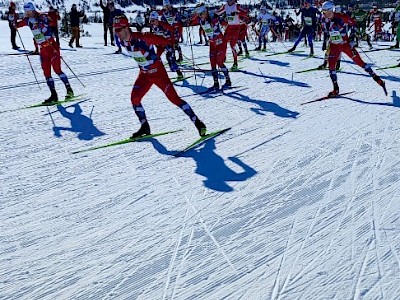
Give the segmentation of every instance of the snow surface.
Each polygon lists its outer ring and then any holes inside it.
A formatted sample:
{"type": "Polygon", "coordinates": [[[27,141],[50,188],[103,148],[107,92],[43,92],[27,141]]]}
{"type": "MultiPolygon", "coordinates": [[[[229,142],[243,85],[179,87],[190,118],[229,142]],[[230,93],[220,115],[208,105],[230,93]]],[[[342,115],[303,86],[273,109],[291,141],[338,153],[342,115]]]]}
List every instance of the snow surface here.
{"type": "MultiPolygon", "coordinates": [[[[103,46],[101,24],[84,25],[93,37],[82,37],[83,48],[73,52],[62,39],[62,56],[84,84],[85,89],[63,64],[76,94],[82,94],[87,101],[55,107],[14,110],[41,101],[49,96],[37,55],[29,57],[40,84],[39,90],[25,55],[11,55],[7,22],[0,22],[1,117],[0,136],[1,185],[0,232],[0,299],[318,299],[400,299],[399,145],[400,127],[399,69],[376,71],[386,81],[389,94],[386,98],[381,88],[361,69],[344,57],[343,70],[338,75],[341,92],[356,91],[347,97],[303,105],[299,104],[327,94],[332,89],[327,70],[298,74],[293,72],[319,65],[322,61],[321,43],[317,42],[315,58],[305,59],[309,49],[299,45],[298,49],[306,52],[293,55],[264,56],[268,53],[252,52],[252,58],[241,61],[242,72],[230,73],[235,88],[217,96],[204,96],[194,93],[212,85],[212,76],[199,74],[175,85],[178,93],[186,100],[211,131],[228,127],[233,129],[180,158],[172,157],[173,152],[184,148],[198,137],[195,128],[185,114],[170,103],[159,89],[153,87],[143,100],[153,133],[177,129],[184,131],[150,140],[77,154],[71,152],[127,138],[140,127],[130,104],[130,90],[138,72],[134,60],[123,55],[110,55],[116,48],[103,46]]],[[[397,63],[398,51],[379,51],[361,55],[376,68],[397,63]]],[[[183,48],[185,56],[199,63],[208,61],[208,47],[185,44],[183,48]]],[[[31,32],[24,27],[20,32],[26,48],[33,49],[31,32]]],[[[269,50],[282,51],[293,44],[270,43],[269,50]]],[[[66,91],[60,81],[55,81],[60,97],[66,91]]],[[[190,31],[193,42],[197,42],[197,28],[190,31]]]]}

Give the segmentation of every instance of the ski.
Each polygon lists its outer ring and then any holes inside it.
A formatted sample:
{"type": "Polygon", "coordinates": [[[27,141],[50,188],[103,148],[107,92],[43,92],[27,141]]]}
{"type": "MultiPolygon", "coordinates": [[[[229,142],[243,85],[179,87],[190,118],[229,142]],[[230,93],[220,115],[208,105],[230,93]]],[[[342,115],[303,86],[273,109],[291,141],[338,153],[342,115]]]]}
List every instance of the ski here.
{"type": "Polygon", "coordinates": [[[186,80],[189,78],[193,77],[191,76],[186,76],[182,78],[174,77],[170,78],[172,83],[175,83],[186,80]]]}
{"type": "Polygon", "coordinates": [[[216,94],[224,94],[225,91],[233,90],[242,87],[240,86],[231,86],[229,87],[222,87],[218,89],[216,89],[213,87],[207,88],[206,90],[194,93],[189,95],[183,96],[183,98],[191,96],[199,95],[216,94]]]}
{"type": "MultiPolygon", "coordinates": [[[[322,68],[316,67],[314,68],[312,68],[300,71],[294,72],[298,74],[299,73],[303,73],[315,71],[328,71],[328,69],[326,68],[320,69],[322,68]]],[[[343,69],[341,68],[335,70],[338,72],[339,72],[343,69]]]]}
{"type": "Polygon", "coordinates": [[[71,102],[78,100],[80,100],[84,94],[80,95],[78,95],[71,97],[67,97],[63,100],[56,101],[48,103],[40,103],[28,106],[26,106],[20,109],[25,109],[41,107],[58,105],[66,103],[71,102]]]}
{"type": "Polygon", "coordinates": [[[391,69],[400,67],[400,64],[397,64],[395,65],[384,67],[377,68],[376,70],[391,69]]]}
{"type": "Polygon", "coordinates": [[[185,149],[178,152],[173,155],[176,157],[178,157],[184,154],[209,140],[218,136],[226,132],[232,128],[229,128],[231,127],[227,128],[209,133],[201,137],[197,140],[185,148],[185,149]]]}
{"type": "Polygon", "coordinates": [[[126,138],[122,140],[114,142],[99,146],[95,146],[90,148],[85,149],[72,152],[74,154],[91,151],[94,150],[120,145],[129,143],[141,141],[149,139],[160,136],[178,132],[183,130],[180,129],[178,130],[168,131],[151,134],[136,138],[126,138]]]}
{"type": "Polygon", "coordinates": [[[291,52],[286,51],[280,52],[276,52],[271,54],[267,54],[264,56],[273,56],[283,54],[287,54],[298,53],[302,53],[306,51],[300,50],[291,52]]]}
{"type": "Polygon", "coordinates": [[[352,92],[339,93],[337,96],[333,97],[326,96],[322,97],[306,102],[301,103],[300,105],[303,105],[312,103],[316,102],[330,99],[339,98],[346,95],[354,93],[356,91],[350,91],[352,92]]]}
{"type": "Polygon", "coordinates": [[[369,52],[373,52],[385,50],[390,50],[393,48],[388,47],[390,48],[378,48],[362,51],[363,52],[367,53],[369,52]]]}
{"type": "Polygon", "coordinates": [[[322,69],[318,67],[314,67],[316,68],[305,69],[305,70],[294,72],[297,73],[303,73],[315,71],[326,70],[325,68],[322,69]]]}

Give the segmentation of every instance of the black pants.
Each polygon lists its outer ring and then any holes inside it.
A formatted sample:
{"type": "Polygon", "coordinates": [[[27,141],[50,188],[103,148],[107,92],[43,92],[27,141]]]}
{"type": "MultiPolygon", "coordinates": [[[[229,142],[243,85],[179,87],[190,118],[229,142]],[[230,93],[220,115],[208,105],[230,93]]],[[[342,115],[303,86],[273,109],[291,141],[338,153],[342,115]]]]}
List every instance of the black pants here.
{"type": "Polygon", "coordinates": [[[108,27],[107,24],[108,23],[103,23],[104,35],[104,42],[106,46],[107,44],[107,31],[109,31],[111,43],[114,43],[114,36],[112,27],[108,27]]]}
{"type": "Polygon", "coordinates": [[[18,46],[16,44],[16,33],[17,31],[15,27],[11,26],[10,25],[11,37],[11,43],[13,48],[17,48],[18,46]]]}

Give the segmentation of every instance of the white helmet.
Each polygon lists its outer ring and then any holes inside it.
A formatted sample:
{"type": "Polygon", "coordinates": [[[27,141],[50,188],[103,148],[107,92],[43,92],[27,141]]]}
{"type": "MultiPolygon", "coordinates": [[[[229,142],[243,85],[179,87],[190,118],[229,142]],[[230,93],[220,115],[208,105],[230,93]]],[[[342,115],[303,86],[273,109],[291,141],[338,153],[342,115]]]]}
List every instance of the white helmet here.
{"type": "Polygon", "coordinates": [[[159,16],[158,12],[156,11],[152,11],[150,14],[149,19],[152,20],[158,20],[159,16]]]}
{"type": "Polygon", "coordinates": [[[334,12],[335,10],[335,5],[334,3],[330,1],[327,1],[323,3],[322,6],[322,11],[330,11],[334,12]]]}

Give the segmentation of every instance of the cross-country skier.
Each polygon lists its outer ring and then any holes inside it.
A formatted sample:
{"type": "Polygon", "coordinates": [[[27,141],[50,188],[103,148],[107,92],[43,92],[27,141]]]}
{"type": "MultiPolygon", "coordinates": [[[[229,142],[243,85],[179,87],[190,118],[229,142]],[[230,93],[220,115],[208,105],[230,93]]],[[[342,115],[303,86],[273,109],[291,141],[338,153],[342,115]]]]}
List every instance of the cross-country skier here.
{"type": "Polygon", "coordinates": [[[50,28],[48,14],[37,12],[32,2],[28,2],[24,4],[25,17],[17,22],[17,28],[25,26],[29,26],[33,34],[35,42],[38,44],[40,54],[41,64],[47,84],[51,92],[51,96],[42,103],[45,104],[50,104],[59,100],[55,87],[54,80],[51,76],[51,67],[60,78],[66,87],[67,93],[66,98],[72,98],[74,94],[66,75],[61,68],[61,64],[60,49],[53,36],[53,33],[50,28]]]}
{"type": "Polygon", "coordinates": [[[347,33],[347,25],[353,26],[356,22],[345,14],[341,13],[334,13],[335,6],[334,3],[330,1],[325,1],[322,6],[322,11],[324,15],[329,21],[329,26],[328,28],[330,37],[329,44],[329,55],[328,60],[330,77],[333,84],[333,90],[328,95],[328,97],[336,97],[339,93],[339,87],[337,82],[336,65],[340,55],[343,51],[347,55],[359,66],[363,68],[367,73],[371,75],[376,82],[383,88],[386,95],[388,94],[385,86],[385,82],[377,75],[374,72],[369,65],[364,62],[355,48],[355,42],[349,40],[347,33]]]}
{"type": "Polygon", "coordinates": [[[255,48],[255,50],[259,50],[266,51],[267,36],[270,30],[270,27],[274,20],[275,22],[275,17],[267,12],[267,9],[265,5],[260,6],[260,12],[257,17],[257,21],[260,25],[260,29],[259,36],[258,40],[259,44],[257,48],[255,48]]]}
{"type": "Polygon", "coordinates": [[[310,49],[310,56],[314,56],[313,41],[313,37],[316,30],[317,19],[317,15],[321,15],[317,8],[311,6],[310,0],[304,0],[304,7],[300,9],[300,10],[296,15],[301,14],[301,18],[303,26],[299,36],[295,42],[292,48],[289,49],[288,52],[293,52],[302,39],[307,36],[308,41],[310,49]]]}
{"type": "Polygon", "coordinates": [[[159,15],[157,11],[152,11],[149,16],[150,28],[154,34],[161,36],[169,40],[174,41],[169,45],[161,47],[161,46],[157,47],[157,55],[161,57],[162,53],[166,50],[166,58],[171,71],[176,72],[179,80],[184,78],[183,74],[179,68],[176,58],[175,53],[175,45],[179,43],[177,40],[179,37],[174,34],[174,27],[166,22],[159,21],[159,15]]]}
{"type": "Polygon", "coordinates": [[[227,0],[227,3],[222,6],[216,13],[218,15],[225,15],[228,24],[224,34],[225,38],[229,43],[232,51],[234,62],[231,69],[233,71],[238,69],[238,51],[236,46],[239,38],[240,30],[240,26],[241,22],[240,17],[245,18],[247,17],[247,11],[243,9],[240,5],[236,3],[236,0],[227,0]]]}
{"type": "Polygon", "coordinates": [[[144,108],[141,104],[141,100],[153,84],[157,85],[165,94],[170,101],[184,111],[190,118],[196,127],[201,137],[206,134],[206,126],[196,115],[191,108],[190,105],[180,98],[171,82],[163,65],[159,57],[156,53],[153,45],[169,45],[172,41],[150,33],[146,33],[132,32],[130,28],[128,19],[124,16],[119,16],[114,19],[113,27],[116,34],[122,42],[127,51],[131,54],[138,64],[140,70],[138,77],[134,83],[131,95],[131,101],[135,112],[141,124],[141,128],[130,137],[133,138],[144,136],[150,134],[150,128],[144,108]]]}
{"type": "Polygon", "coordinates": [[[226,54],[227,46],[227,42],[221,30],[222,28],[219,17],[215,16],[213,19],[210,15],[208,10],[204,4],[200,4],[196,7],[194,16],[188,25],[192,26],[200,24],[207,36],[209,40],[209,54],[211,67],[214,84],[212,89],[217,90],[219,89],[219,85],[218,76],[217,66],[222,70],[225,76],[226,81],[222,88],[231,87],[231,81],[229,76],[229,72],[225,65],[226,54]]]}

